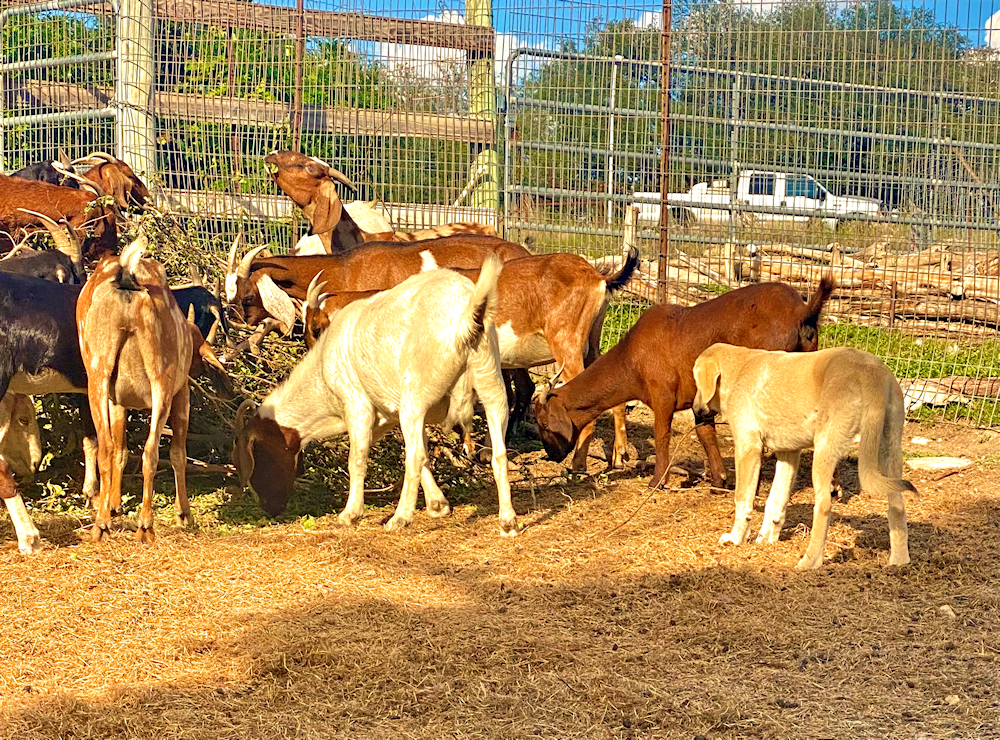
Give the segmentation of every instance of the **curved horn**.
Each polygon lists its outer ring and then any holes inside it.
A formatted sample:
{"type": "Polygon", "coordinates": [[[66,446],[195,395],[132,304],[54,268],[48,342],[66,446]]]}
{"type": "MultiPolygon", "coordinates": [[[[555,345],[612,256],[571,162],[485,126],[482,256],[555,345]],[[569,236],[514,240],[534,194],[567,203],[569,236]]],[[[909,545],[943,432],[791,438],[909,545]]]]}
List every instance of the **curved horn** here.
{"type": "Polygon", "coordinates": [[[34,216],[40,220],[52,236],[56,249],[67,256],[76,267],[82,266],[82,246],[74,229],[64,220],[62,226],[52,219],[41,213],[25,209],[17,209],[34,216]]]}
{"type": "Polygon", "coordinates": [[[95,160],[106,163],[114,163],[118,161],[115,157],[105,152],[95,151],[86,156],[72,161],[72,164],[86,164],[91,163],[95,160]]]}
{"type": "Polygon", "coordinates": [[[234,273],[236,270],[238,262],[238,251],[242,246],[244,236],[241,232],[235,238],[228,255],[227,268],[227,272],[234,273]]]}
{"type": "Polygon", "coordinates": [[[23,251],[35,252],[30,246],[25,243],[18,243],[5,255],[2,257],[0,257],[0,261],[6,260],[11,258],[15,256],[18,252],[23,251]]]}
{"type": "Polygon", "coordinates": [[[323,289],[327,283],[326,281],[318,282],[323,273],[320,272],[315,275],[308,286],[306,296],[306,304],[311,308],[315,310],[319,310],[319,296],[323,289]]]}
{"type": "Polygon", "coordinates": [[[556,386],[557,382],[563,373],[565,366],[564,362],[560,367],[556,374],[549,380],[548,387],[549,391],[553,390],[556,386]]]}
{"type": "Polygon", "coordinates": [[[235,420],[235,428],[238,434],[244,430],[246,425],[246,418],[249,412],[256,410],[256,406],[252,399],[245,399],[240,405],[237,410],[235,420]]]}
{"type": "Polygon", "coordinates": [[[55,170],[65,177],[77,181],[82,189],[88,189],[93,191],[98,198],[107,195],[106,191],[97,183],[77,173],[73,170],[62,166],[60,163],[53,161],[52,166],[55,170]]]}
{"type": "Polygon", "coordinates": [[[357,188],[353,182],[344,174],[335,168],[331,166],[328,169],[328,176],[349,188],[352,192],[357,193],[357,188]]]}
{"type": "Polygon", "coordinates": [[[251,266],[253,261],[259,253],[266,249],[266,246],[260,246],[245,254],[236,270],[237,277],[244,280],[249,278],[251,266]]]}

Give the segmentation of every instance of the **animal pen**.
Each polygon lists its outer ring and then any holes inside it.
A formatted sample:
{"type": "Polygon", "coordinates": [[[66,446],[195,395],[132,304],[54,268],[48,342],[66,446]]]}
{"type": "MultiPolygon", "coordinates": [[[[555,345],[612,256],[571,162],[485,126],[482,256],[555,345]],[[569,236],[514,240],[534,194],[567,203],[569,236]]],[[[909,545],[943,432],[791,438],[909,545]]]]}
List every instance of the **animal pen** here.
{"type": "Polygon", "coordinates": [[[285,250],[307,227],[289,200],[275,190],[262,159],[272,149],[296,149],[327,161],[359,184],[359,198],[382,202],[395,226],[416,227],[457,220],[486,222],[535,251],[573,251],[602,262],[620,261],[624,215],[631,206],[654,205],[660,221],[640,221],[641,270],[606,320],[604,344],[613,344],[651,302],[696,303],[753,280],[785,280],[808,293],[829,269],[839,284],[828,308],[823,345],[852,344],[882,356],[901,380],[912,413],[922,406],[945,406],[944,418],[982,426],[1000,425],[1000,343],[998,339],[1000,212],[1000,29],[988,26],[989,2],[730,2],[641,4],[506,0],[399,4],[327,0],[265,3],[242,0],[4,0],[0,16],[0,169],[8,172],[63,151],[73,158],[104,149],[128,161],[204,250],[222,253],[240,231],[251,246],[285,250]],[[737,190],[742,172],[785,174],[787,183],[819,182],[832,194],[871,199],[873,209],[827,217],[818,201],[802,207],[791,187],[767,205],[745,203],[737,190]],[[718,194],[716,218],[692,218],[679,199],[701,182],[718,194]]]}

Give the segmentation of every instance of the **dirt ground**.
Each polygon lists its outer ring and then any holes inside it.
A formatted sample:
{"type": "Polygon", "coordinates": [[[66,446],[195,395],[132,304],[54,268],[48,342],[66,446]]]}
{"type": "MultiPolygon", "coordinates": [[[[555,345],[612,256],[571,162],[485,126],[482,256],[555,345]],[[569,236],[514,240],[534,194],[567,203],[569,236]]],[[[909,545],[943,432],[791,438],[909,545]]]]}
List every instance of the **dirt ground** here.
{"type": "MultiPolygon", "coordinates": [[[[154,546],[135,546],[126,530],[97,545],[86,541],[80,521],[64,515],[37,515],[46,548],[32,559],[19,555],[8,519],[0,516],[0,735],[7,737],[565,737],[998,738],[1000,527],[997,432],[946,424],[906,426],[906,456],[965,455],[975,464],[949,476],[907,473],[920,492],[906,495],[912,565],[889,569],[886,503],[861,493],[835,504],[824,568],[805,574],[791,570],[805,546],[812,512],[807,456],[779,544],[721,548],[716,541],[732,525],[732,492],[713,492],[701,481],[702,453],[682,416],[674,429],[675,465],[667,491],[647,489],[652,418],[640,407],[629,416],[629,432],[641,465],[605,474],[600,458],[591,459],[593,477],[573,480],[529,443],[512,456],[516,507],[525,530],[516,538],[500,538],[494,489],[486,485],[445,519],[430,519],[421,509],[410,529],[389,535],[380,528],[392,508],[372,508],[357,529],[338,528],[333,515],[344,502],[330,501],[329,515],[230,531],[214,525],[187,532],[160,520],[154,546]]],[[[856,459],[848,458],[842,476],[847,493],[857,493],[856,459]]],[[[762,484],[753,523],[759,528],[765,490],[762,484]]],[[[733,464],[726,426],[721,425],[725,457],[733,464]]],[[[233,502],[249,495],[231,487],[222,496],[233,502]]],[[[608,450],[610,418],[599,428],[608,450]]],[[[762,475],[769,484],[773,460],[762,475]]]]}

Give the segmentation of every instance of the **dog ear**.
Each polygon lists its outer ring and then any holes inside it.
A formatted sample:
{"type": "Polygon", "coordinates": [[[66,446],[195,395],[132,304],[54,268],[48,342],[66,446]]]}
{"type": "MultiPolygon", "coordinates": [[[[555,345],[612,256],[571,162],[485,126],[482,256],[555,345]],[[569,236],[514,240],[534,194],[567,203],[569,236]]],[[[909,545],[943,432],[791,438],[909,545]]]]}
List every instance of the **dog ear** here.
{"type": "Polygon", "coordinates": [[[341,220],[343,205],[341,200],[332,181],[326,180],[320,184],[314,201],[315,205],[312,221],[312,234],[319,234],[331,231],[341,220]]]}
{"type": "Polygon", "coordinates": [[[715,353],[706,352],[697,359],[694,366],[694,376],[697,390],[696,397],[696,404],[707,409],[718,392],[721,373],[721,368],[715,353]]]}

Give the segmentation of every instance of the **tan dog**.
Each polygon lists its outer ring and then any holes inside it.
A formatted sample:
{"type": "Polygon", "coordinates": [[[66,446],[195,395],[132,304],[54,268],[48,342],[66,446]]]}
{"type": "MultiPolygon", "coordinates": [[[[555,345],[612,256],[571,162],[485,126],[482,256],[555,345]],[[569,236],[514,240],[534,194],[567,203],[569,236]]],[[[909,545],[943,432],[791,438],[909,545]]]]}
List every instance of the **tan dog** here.
{"type": "Polygon", "coordinates": [[[812,532],[807,550],[795,567],[799,570],[819,568],[822,561],[831,512],[831,479],[836,465],[860,431],[859,474],[863,490],[887,496],[889,503],[890,565],[904,565],[909,562],[906,521],[902,490],[917,490],[902,477],[901,439],[904,416],[903,397],[898,383],[884,363],[871,354],[851,348],[835,348],[812,353],[791,353],[750,349],[715,343],[701,354],[693,365],[697,391],[693,406],[695,413],[720,412],[726,416],[734,439],[736,476],[734,530],[720,538],[720,543],[745,543],[758,483],[763,447],[776,451],[777,466],[757,542],[777,542],[803,449],[814,448],[812,475],[815,498],[812,532]]]}

